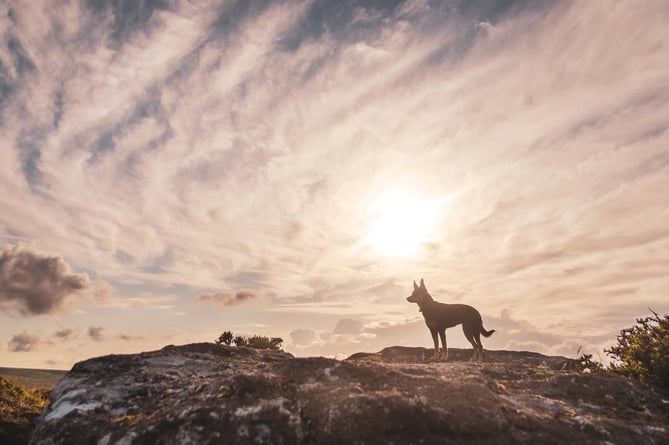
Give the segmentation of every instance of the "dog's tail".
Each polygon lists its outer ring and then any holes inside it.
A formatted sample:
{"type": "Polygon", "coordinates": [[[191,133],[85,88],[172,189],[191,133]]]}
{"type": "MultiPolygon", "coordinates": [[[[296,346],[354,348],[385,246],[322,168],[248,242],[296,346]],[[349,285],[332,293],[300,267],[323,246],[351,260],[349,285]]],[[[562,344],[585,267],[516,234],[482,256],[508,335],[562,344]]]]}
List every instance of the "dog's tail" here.
{"type": "Polygon", "coordinates": [[[495,331],[494,329],[489,331],[485,330],[485,329],[481,324],[481,334],[485,337],[490,337],[495,331]]]}

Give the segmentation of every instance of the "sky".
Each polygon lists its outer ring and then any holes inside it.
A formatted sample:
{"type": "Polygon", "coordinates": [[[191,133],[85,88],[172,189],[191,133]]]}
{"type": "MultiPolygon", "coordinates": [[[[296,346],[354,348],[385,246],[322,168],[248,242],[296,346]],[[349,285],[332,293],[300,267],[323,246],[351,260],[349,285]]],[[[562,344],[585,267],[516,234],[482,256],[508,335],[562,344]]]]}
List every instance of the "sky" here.
{"type": "MultiPolygon", "coordinates": [[[[436,301],[474,305],[482,314],[485,328],[497,331],[483,343],[487,349],[526,350],[575,358],[580,350],[607,361],[604,349],[639,316],[669,312],[669,31],[669,3],[664,0],[578,1],[447,0],[365,1],[64,1],[0,1],[0,366],[69,369],[75,362],[95,356],[155,350],[168,344],[213,341],[224,331],[282,337],[284,349],[296,355],[339,357],[395,345],[431,347],[432,341],[418,308],[405,300],[421,277],[436,301]]],[[[447,334],[450,347],[469,347],[459,327],[447,334]]]]}

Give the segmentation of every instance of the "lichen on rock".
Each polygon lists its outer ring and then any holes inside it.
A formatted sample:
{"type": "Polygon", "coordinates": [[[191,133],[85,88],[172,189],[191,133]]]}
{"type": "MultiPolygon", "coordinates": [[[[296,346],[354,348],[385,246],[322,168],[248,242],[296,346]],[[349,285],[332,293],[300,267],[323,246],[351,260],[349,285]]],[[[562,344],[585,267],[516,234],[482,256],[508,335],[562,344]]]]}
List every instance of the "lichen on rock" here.
{"type": "Polygon", "coordinates": [[[584,374],[570,367],[567,359],[526,352],[486,351],[486,364],[468,363],[470,351],[450,349],[450,362],[429,362],[430,351],[424,348],[391,347],[377,353],[358,353],[343,361],[324,358],[296,358],[284,352],[204,343],[169,347],[156,351],[130,355],[111,355],[80,362],[54,387],[51,405],[43,412],[32,438],[32,444],[216,444],[220,443],[315,444],[357,443],[361,444],[544,443],[669,443],[669,398],[646,385],[617,376],[599,373],[584,374]]]}

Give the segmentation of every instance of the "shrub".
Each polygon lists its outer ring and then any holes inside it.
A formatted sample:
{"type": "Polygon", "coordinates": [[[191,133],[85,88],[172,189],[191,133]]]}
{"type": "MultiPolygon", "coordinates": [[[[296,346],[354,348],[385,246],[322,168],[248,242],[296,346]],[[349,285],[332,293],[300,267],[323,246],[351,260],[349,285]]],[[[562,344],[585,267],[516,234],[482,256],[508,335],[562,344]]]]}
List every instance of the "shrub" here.
{"type": "Polygon", "coordinates": [[[4,377],[0,375],[0,442],[4,445],[25,444],[29,441],[31,432],[34,428],[37,419],[43,409],[49,404],[50,388],[37,388],[29,389],[18,383],[4,377]]]}
{"type": "Polygon", "coordinates": [[[247,340],[247,346],[257,349],[264,349],[279,350],[283,340],[280,338],[254,335],[247,340]]]}
{"type": "Polygon", "coordinates": [[[654,315],[636,319],[637,325],[621,330],[617,338],[617,344],[604,351],[616,361],[611,366],[611,371],[657,386],[664,389],[669,389],[669,315],[660,316],[655,312],[651,310],[654,315]]]}
{"type": "Polygon", "coordinates": [[[236,336],[233,341],[234,345],[239,347],[246,346],[247,344],[247,340],[245,337],[241,336],[236,336]]]}
{"type": "Polygon", "coordinates": [[[283,341],[280,337],[271,337],[256,335],[251,336],[253,337],[236,336],[230,331],[224,331],[215,342],[218,344],[223,344],[228,345],[233,344],[238,347],[249,347],[257,349],[264,349],[279,350],[283,341]]]}
{"type": "Polygon", "coordinates": [[[229,345],[232,343],[233,339],[233,333],[230,331],[224,331],[215,342],[218,344],[222,344],[229,345]]]}

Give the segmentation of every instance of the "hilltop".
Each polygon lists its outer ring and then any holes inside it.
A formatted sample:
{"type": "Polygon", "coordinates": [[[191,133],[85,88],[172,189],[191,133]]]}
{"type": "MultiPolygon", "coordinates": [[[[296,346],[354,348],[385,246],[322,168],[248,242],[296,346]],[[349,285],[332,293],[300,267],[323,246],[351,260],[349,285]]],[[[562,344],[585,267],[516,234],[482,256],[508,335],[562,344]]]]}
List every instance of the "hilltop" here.
{"type": "Polygon", "coordinates": [[[131,355],[110,355],[80,362],[54,387],[52,404],[40,416],[32,444],[74,443],[116,444],[193,443],[267,443],[271,444],[316,443],[404,444],[437,443],[511,444],[526,443],[669,443],[669,396],[639,382],[604,373],[584,373],[573,360],[527,352],[487,351],[485,364],[466,362],[472,352],[451,348],[449,362],[426,362],[432,351],[424,348],[391,347],[376,353],[358,353],[343,361],[323,358],[296,358],[288,353],[203,343],[166,347],[161,350],[131,355]]]}

